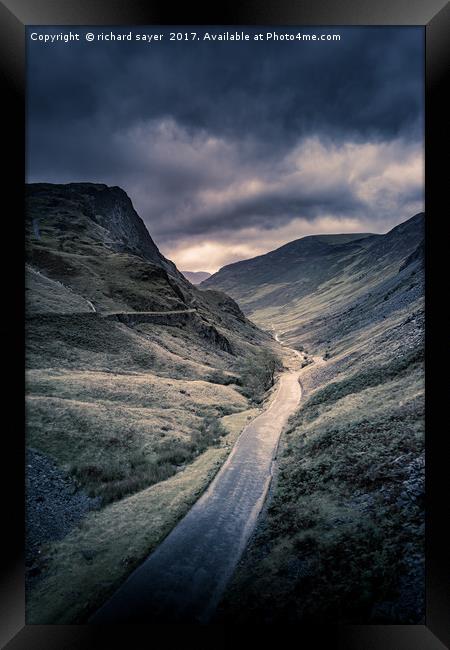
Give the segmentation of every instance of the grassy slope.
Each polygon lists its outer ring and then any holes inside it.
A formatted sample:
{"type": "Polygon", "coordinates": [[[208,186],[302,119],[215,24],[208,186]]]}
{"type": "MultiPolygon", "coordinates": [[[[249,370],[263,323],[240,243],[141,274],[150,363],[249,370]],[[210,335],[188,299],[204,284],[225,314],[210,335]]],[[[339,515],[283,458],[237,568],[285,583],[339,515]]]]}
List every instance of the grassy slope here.
{"type": "Polygon", "coordinates": [[[43,575],[28,594],[28,607],[33,622],[72,622],[72,614],[78,621],[86,601],[99,605],[102,595],[114,588],[169,530],[207,484],[228,452],[226,416],[239,418],[251,405],[237,382],[245,361],[257,356],[261,345],[270,340],[243,316],[236,304],[219,291],[198,291],[183,278],[172,264],[160,256],[123,192],[99,186],[78,185],[69,187],[44,185],[31,188],[28,202],[27,241],[27,444],[48,455],[90,494],[102,496],[102,510],[93,514],[67,538],[43,549],[38,562],[43,575]],[[193,318],[164,325],[144,322],[129,325],[101,316],[106,311],[193,309],[197,310],[193,318]],[[81,541],[100,562],[83,566],[73,555],[81,541]],[[109,551],[103,554],[105,535],[112,545],[109,551]],[[133,561],[121,563],[129,547],[133,561]],[[225,337],[232,354],[221,344],[225,337]]]}
{"type": "Polygon", "coordinates": [[[218,613],[219,622],[278,622],[417,623],[424,619],[424,409],[423,332],[424,321],[423,270],[421,255],[414,255],[405,268],[402,260],[376,259],[369,274],[360,279],[363,269],[350,265],[344,272],[328,280],[309,296],[293,300],[281,309],[273,305],[257,308],[251,313],[256,322],[284,332],[284,339],[298,348],[325,355],[329,361],[321,367],[309,366],[304,383],[304,400],[280,445],[277,474],[271,492],[271,499],[218,613]]]}
{"type": "Polygon", "coordinates": [[[244,358],[255,356],[264,336],[226,295],[213,291],[199,292],[160,254],[123,191],[99,185],[79,184],[66,186],[32,185],[28,190],[27,217],[27,352],[28,442],[71,470],[84,487],[110,501],[170,475],[220,437],[220,428],[214,420],[226,413],[246,409],[247,401],[235,386],[226,386],[236,381],[244,358]],[[168,311],[174,309],[197,311],[184,322],[126,324],[101,317],[105,311],[168,311]]]}
{"type": "Polygon", "coordinates": [[[87,371],[51,371],[30,371],[28,378],[28,443],[54,458],[82,483],[92,495],[101,495],[105,502],[114,500],[172,475],[178,467],[189,462],[222,434],[217,419],[225,412],[238,411],[247,408],[247,400],[232,387],[213,384],[200,380],[165,379],[151,373],[127,375],[87,371]]]}
{"type": "Polygon", "coordinates": [[[279,453],[279,469],[270,504],[224,602],[221,617],[239,622],[281,622],[418,623],[423,615],[423,489],[424,485],[423,368],[419,348],[399,359],[387,360],[380,366],[355,367],[346,373],[342,368],[338,379],[332,382],[320,380],[311,368],[311,386],[306,385],[309,397],[290,424],[279,453]]]}

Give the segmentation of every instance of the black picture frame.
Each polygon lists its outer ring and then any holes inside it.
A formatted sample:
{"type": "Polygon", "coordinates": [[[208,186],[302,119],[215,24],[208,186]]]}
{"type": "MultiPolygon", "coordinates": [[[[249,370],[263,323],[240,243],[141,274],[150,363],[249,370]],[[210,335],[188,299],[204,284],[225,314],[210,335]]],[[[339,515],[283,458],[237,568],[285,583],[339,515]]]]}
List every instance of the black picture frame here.
{"type": "MultiPolygon", "coordinates": [[[[446,89],[444,79],[449,60],[450,5],[442,0],[340,0],[296,0],[255,0],[200,9],[187,2],[178,9],[167,2],[136,0],[5,0],[0,3],[0,77],[3,85],[4,139],[9,141],[2,151],[7,166],[3,177],[4,199],[8,198],[8,208],[3,215],[3,262],[4,308],[1,321],[3,346],[9,357],[5,373],[2,481],[3,541],[0,575],[0,646],[9,649],[54,650],[112,646],[109,636],[130,648],[143,646],[136,639],[134,626],[26,626],[24,588],[24,350],[24,307],[23,202],[25,170],[25,28],[29,25],[309,25],[345,26],[354,25],[419,25],[424,27],[426,43],[426,181],[426,451],[427,457],[426,504],[426,625],[379,626],[342,626],[299,629],[294,634],[300,646],[352,649],[437,650],[450,646],[449,552],[447,541],[446,498],[448,494],[447,459],[444,453],[445,433],[445,385],[433,373],[434,360],[441,360],[447,344],[440,318],[441,298],[437,286],[446,270],[445,248],[438,252],[443,240],[444,214],[447,166],[443,164],[449,111],[444,99],[446,89]]],[[[215,643],[223,642],[230,634],[226,630],[215,643]]],[[[164,641],[169,641],[176,631],[170,628],[164,641]]],[[[147,636],[147,646],[153,637],[147,636]]]]}

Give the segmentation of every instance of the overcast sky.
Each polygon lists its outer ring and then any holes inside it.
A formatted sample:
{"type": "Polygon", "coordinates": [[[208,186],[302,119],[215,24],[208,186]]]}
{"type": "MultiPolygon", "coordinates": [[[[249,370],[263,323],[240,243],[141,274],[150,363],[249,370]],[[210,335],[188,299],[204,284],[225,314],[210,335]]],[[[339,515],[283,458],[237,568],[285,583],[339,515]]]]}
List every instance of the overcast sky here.
{"type": "MultiPolygon", "coordinates": [[[[168,41],[168,29],[140,27],[134,33],[167,32],[160,43],[114,42],[85,42],[86,31],[110,33],[109,29],[80,29],[81,42],[48,44],[28,41],[27,181],[32,182],[100,182],[125,188],[161,251],[182,269],[214,271],[228,263],[260,254],[305,235],[337,232],[384,232],[423,209],[423,85],[423,30],[419,28],[383,28],[283,29],[278,32],[341,33],[341,41],[243,42],[168,41]]],[[[28,33],[61,34],[61,28],[28,28],[28,33]]],[[[248,34],[272,32],[272,28],[244,29],[248,34]]],[[[131,31],[113,28],[116,33],[131,31]]],[[[201,38],[205,28],[197,29],[201,38]]]]}

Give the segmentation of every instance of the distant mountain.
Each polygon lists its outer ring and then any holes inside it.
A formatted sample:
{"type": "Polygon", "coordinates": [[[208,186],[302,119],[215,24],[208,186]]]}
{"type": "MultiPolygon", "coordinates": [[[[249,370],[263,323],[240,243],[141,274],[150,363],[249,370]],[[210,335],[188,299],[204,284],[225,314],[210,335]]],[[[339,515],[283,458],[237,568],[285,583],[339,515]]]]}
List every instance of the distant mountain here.
{"type": "Polygon", "coordinates": [[[275,329],[279,327],[292,334],[291,343],[305,337],[319,345],[332,335],[338,337],[344,324],[346,328],[361,326],[369,318],[375,321],[386,316],[386,309],[396,310],[401,303],[415,300],[410,284],[416,284],[418,277],[411,283],[410,275],[423,260],[424,214],[420,213],[383,235],[373,234],[310,236],[291,242],[267,254],[226,266],[202,283],[202,288],[215,288],[226,292],[236,300],[246,314],[260,326],[275,329]]]}
{"type": "Polygon", "coordinates": [[[358,234],[356,235],[346,235],[308,236],[294,241],[266,254],[225,266],[205,282],[202,286],[220,288],[236,298],[246,310],[251,311],[261,305],[276,304],[285,304],[286,295],[298,297],[311,293],[326,279],[337,274],[345,265],[347,259],[365,248],[367,244],[375,241],[380,236],[369,234],[358,234]]]}
{"type": "Polygon", "coordinates": [[[190,271],[181,271],[181,272],[191,283],[195,285],[199,284],[210,277],[211,277],[211,274],[207,272],[201,271],[192,272],[190,271]]]}

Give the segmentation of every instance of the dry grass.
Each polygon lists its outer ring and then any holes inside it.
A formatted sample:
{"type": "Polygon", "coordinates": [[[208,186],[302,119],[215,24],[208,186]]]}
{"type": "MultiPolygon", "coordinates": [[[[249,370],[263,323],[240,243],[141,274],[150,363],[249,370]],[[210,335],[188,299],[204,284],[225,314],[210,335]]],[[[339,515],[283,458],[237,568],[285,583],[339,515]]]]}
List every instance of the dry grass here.
{"type": "Polygon", "coordinates": [[[209,449],[183,470],[170,478],[89,515],[78,528],[74,530],[63,540],[49,546],[45,552],[47,568],[45,576],[27,596],[27,624],[63,624],[84,622],[119,586],[130,572],[156,547],[198,498],[215,475],[229,453],[240,432],[247,422],[257,416],[260,410],[252,409],[223,417],[221,422],[228,432],[219,446],[209,449]]]}
{"type": "Polygon", "coordinates": [[[92,496],[102,496],[105,502],[115,500],[172,475],[178,467],[191,461],[209,445],[216,444],[220,433],[214,424],[225,411],[231,412],[245,409],[247,401],[235,388],[198,380],[192,381],[162,378],[150,373],[117,374],[97,372],[56,370],[30,370],[27,375],[27,443],[53,458],[58,464],[68,470],[92,496]]]}

